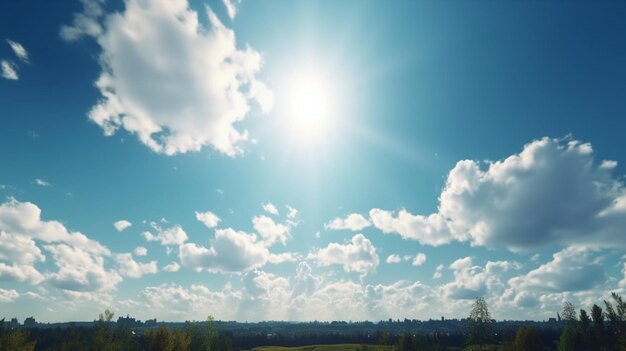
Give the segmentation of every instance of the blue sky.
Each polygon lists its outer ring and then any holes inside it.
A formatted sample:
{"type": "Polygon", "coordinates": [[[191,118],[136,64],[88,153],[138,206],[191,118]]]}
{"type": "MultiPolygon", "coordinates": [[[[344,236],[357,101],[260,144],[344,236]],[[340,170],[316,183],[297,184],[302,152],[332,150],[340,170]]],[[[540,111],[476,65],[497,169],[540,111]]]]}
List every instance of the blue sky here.
{"type": "Polygon", "coordinates": [[[612,292],[625,293],[626,199],[624,180],[626,113],[626,30],[623,25],[626,5],[615,2],[567,2],[265,1],[82,0],[51,4],[27,1],[0,3],[0,198],[0,309],[2,316],[23,318],[32,315],[43,321],[90,320],[106,308],[143,319],[202,320],[209,314],[227,320],[362,320],[367,319],[465,317],[474,298],[484,295],[496,319],[545,319],[555,315],[565,300],[586,309],[612,292]]]}

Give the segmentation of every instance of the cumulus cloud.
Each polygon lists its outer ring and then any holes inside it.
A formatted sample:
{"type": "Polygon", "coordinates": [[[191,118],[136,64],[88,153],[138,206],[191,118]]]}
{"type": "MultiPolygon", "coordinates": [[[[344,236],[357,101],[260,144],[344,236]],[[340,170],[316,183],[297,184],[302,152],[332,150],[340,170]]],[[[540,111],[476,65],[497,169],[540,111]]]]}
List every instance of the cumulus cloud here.
{"type": "Polygon", "coordinates": [[[180,265],[176,262],[172,262],[163,267],[163,271],[168,272],[175,272],[179,271],[180,267],[180,265]]]}
{"type": "Polygon", "coordinates": [[[594,254],[594,252],[582,248],[570,247],[558,252],[554,254],[552,260],[523,275],[512,278],[509,282],[510,286],[517,291],[548,292],[568,292],[590,290],[606,281],[606,275],[602,264],[594,254]]]}
{"type": "Polygon", "coordinates": [[[118,266],[118,271],[122,276],[132,278],[139,278],[145,274],[154,274],[158,272],[157,261],[152,261],[148,263],[140,263],[135,261],[132,257],[131,253],[116,254],[116,259],[118,266]]]}
{"type": "Polygon", "coordinates": [[[115,289],[118,283],[122,282],[122,277],[116,272],[112,270],[107,270],[104,266],[104,257],[90,253],[78,247],[65,244],[58,244],[56,245],[45,245],[44,248],[53,255],[55,265],[58,267],[58,272],[53,273],[48,277],[48,281],[54,286],[60,289],[82,292],[101,291],[111,291],[115,289]]]}
{"type": "Polygon", "coordinates": [[[279,213],[277,209],[272,203],[268,202],[269,203],[262,204],[263,210],[270,214],[274,215],[278,215],[279,213]]]}
{"type": "Polygon", "coordinates": [[[119,220],[113,223],[113,224],[117,231],[120,232],[132,226],[132,223],[126,220],[119,220]]]}
{"type": "Polygon", "coordinates": [[[289,224],[283,224],[274,222],[272,218],[263,215],[261,216],[255,216],[252,220],[254,229],[259,233],[267,247],[270,246],[277,242],[279,242],[285,245],[287,241],[291,236],[290,232],[291,228],[289,224]]]}
{"type": "Polygon", "coordinates": [[[186,233],[181,226],[177,225],[169,228],[164,229],[158,226],[154,225],[154,229],[157,231],[156,235],[149,232],[143,232],[142,235],[147,241],[155,241],[159,243],[164,246],[171,246],[182,245],[188,238],[186,233]]]}
{"type": "Polygon", "coordinates": [[[371,224],[365,217],[360,214],[353,213],[344,218],[339,217],[335,218],[325,225],[325,229],[338,230],[344,230],[359,231],[367,227],[371,224]]]}
{"type": "Polygon", "coordinates": [[[207,227],[209,228],[213,228],[217,226],[221,220],[217,215],[210,211],[205,211],[207,212],[195,212],[196,219],[202,223],[207,227]]]}
{"type": "Polygon", "coordinates": [[[136,247],[133,252],[136,256],[147,256],[147,251],[148,253],[147,248],[139,246],[141,247],[136,247]]]}
{"type": "Polygon", "coordinates": [[[12,289],[4,289],[0,288],[0,302],[10,302],[16,299],[20,296],[18,292],[16,290],[12,289]]]}
{"type": "Polygon", "coordinates": [[[84,12],[75,15],[73,25],[61,27],[61,36],[67,40],[75,40],[84,35],[95,37],[102,51],[100,55],[101,74],[96,83],[102,97],[89,113],[89,118],[103,129],[105,135],[110,136],[120,129],[136,135],[141,142],[155,152],[170,155],[199,150],[207,145],[224,154],[231,156],[243,153],[242,144],[248,140],[248,131],[236,129],[236,124],[245,119],[251,109],[250,102],[254,100],[263,112],[269,112],[273,104],[273,93],[256,77],[263,63],[262,55],[249,46],[238,50],[234,32],[222,24],[214,12],[207,8],[209,26],[205,26],[197,19],[200,14],[190,8],[186,0],[129,0],[122,11],[109,14],[104,13],[101,1],[83,0],[84,12]]]}
{"type": "Polygon", "coordinates": [[[402,259],[398,254],[392,254],[388,256],[386,260],[386,263],[390,264],[394,264],[399,263],[403,260],[402,259]]]}
{"type": "Polygon", "coordinates": [[[357,272],[363,274],[367,274],[375,270],[379,263],[379,258],[376,252],[376,248],[372,245],[371,241],[361,234],[357,234],[352,237],[350,242],[345,244],[331,243],[325,248],[323,248],[309,254],[309,258],[315,259],[320,266],[338,265],[342,265],[346,272],[357,272]]]}
{"type": "Polygon", "coordinates": [[[423,253],[419,252],[413,259],[412,264],[414,266],[420,266],[426,262],[427,256],[423,253]]]}
{"type": "Polygon", "coordinates": [[[10,46],[15,55],[23,62],[25,63],[29,63],[29,57],[28,53],[22,44],[18,43],[9,39],[5,39],[10,46]]]}
{"type": "Polygon", "coordinates": [[[246,233],[242,231],[237,231],[230,228],[216,230],[215,234],[215,238],[209,247],[200,246],[194,243],[190,243],[184,244],[179,247],[179,255],[182,266],[199,271],[204,270],[213,272],[236,273],[248,271],[258,268],[266,264],[270,258],[270,253],[264,244],[258,241],[256,235],[246,233]]]}
{"type": "Polygon", "coordinates": [[[450,299],[473,299],[477,297],[484,296],[489,292],[491,294],[497,294],[503,292],[507,286],[503,278],[503,273],[519,269],[519,264],[506,261],[488,261],[484,267],[474,264],[472,257],[466,257],[454,261],[449,267],[453,272],[454,280],[440,287],[444,296],[450,299]]]}
{"type": "Polygon", "coordinates": [[[18,80],[19,78],[18,74],[17,73],[17,67],[13,62],[6,60],[1,60],[0,62],[1,74],[2,77],[9,80],[18,80]]]}
{"type": "Polygon", "coordinates": [[[626,190],[621,181],[611,175],[611,167],[605,163],[598,165],[593,158],[593,149],[590,144],[568,139],[556,139],[544,138],[525,145],[522,151],[503,160],[489,163],[484,169],[479,162],[470,160],[459,161],[448,175],[445,187],[440,196],[439,211],[428,216],[413,215],[402,209],[396,216],[389,211],[374,209],[369,212],[375,226],[386,233],[397,233],[406,239],[417,240],[423,244],[436,245],[446,244],[454,240],[469,241],[474,245],[493,247],[502,247],[515,251],[526,251],[552,245],[585,245],[589,247],[626,247],[626,238],[620,233],[626,222],[626,190]]]}

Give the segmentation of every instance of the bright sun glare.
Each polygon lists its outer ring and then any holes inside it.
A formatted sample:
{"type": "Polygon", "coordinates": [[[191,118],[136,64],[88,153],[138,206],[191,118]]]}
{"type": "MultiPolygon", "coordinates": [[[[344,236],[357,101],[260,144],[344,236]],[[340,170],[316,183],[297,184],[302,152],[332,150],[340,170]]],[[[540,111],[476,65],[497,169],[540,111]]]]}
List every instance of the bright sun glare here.
{"type": "Polygon", "coordinates": [[[319,74],[303,74],[292,79],[287,87],[287,106],[285,114],[288,130],[292,137],[300,140],[300,142],[315,142],[323,140],[325,135],[331,130],[336,111],[336,107],[333,100],[334,96],[331,84],[319,74]]]}

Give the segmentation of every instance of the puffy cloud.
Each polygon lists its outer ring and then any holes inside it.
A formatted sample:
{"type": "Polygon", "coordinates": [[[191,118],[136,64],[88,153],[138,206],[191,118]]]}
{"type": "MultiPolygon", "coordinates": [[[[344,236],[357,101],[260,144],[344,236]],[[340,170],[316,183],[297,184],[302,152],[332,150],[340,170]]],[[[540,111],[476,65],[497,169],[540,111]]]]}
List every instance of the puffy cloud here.
{"type": "Polygon", "coordinates": [[[163,267],[163,271],[170,272],[175,272],[179,271],[180,267],[180,265],[176,262],[172,262],[163,267]]]}
{"type": "Polygon", "coordinates": [[[270,246],[277,242],[281,242],[284,246],[290,237],[290,226],[287,224],[276,223],[271,217],[263,216],[255,216],[252,220],[254,228],[260,235],[263,239],[264,243],[268,246],[270,246]]]}
{"type": "Polygon", "coordinates": [[[553,260],[523,275],[510,279],[509,285],[517,291],[548,292],[571,292],[589,290],[602,284],[606,281],[606,275],[602,264],[598,258],[596,258],[593,252],[582,248],[570,247],[558,252],[553,255],[553,260]]]}
{"type": "Polygon", "coordinates": [[[15,55],[23,62],[28,63],[29,61],[29,56],[27,51],[26,50],[20,43],[7,39],[6,41],[10,46],[15,55]]]}
{"type": "Polygon", "coordinates": [[[132,223],[126,220],[119,220],[113,223],[113,224],[117,231],[120,232],[132,226],[132,223]]]}
{"type": "Polygon", "coordinates": [[[118,266],[118,272],[123,276],[131,278],[139,278],[145,274],[154,274],[158,272],[157,261],[152,261],[148,263],[139,263],[134,260],[131,253],[124,253],[122,254],[117,254],[116,259],[118,266]]]}
{"type": "Polygon", "coordinates": [[[38,178],[36,179],[35,180],[35,184],[36,184],[43,187],[48,187],[52,184],[42,179],[38,178]]]}
{"type": "Polygon", "coordinates": [[[488,293],[497,295],[504,291],[506,287],[503,277],[503,273],[519,269],[519,264],[506,261],[488,261],[484,267],[475,265],[471,257],[467,257],[456,260],[448,267],[453,270],[454,280],[440,287],[445,297],[449,299],[473,299],[480,296],[484,296],[488,293]]]}
{"type": "Polygon", "coordinates": [[[301,259],[301,255],[294,253],[290,252],[286,252],[284,253],[277,254],[271,253],[268,259],[268,262],[274,264],[279,264],[287,262],[295,262],[301,259]]]}
{"type": "Polygon", "coordinates": [[[309,254],[309,258],[316,259],[319,266],[342,265],[346,272],[357,272],[362,274],[366,274],[375,270],[379,263],[379,258],[371,241],[361,234],[357,234],[352,237],[350,242],[345,244],[331,243],[325,248],[323,248],[309,254]]]}
{"type": "Polygon", "coordinates": [[[104,12],[102,6],[106,0],[81,0],[83,7],[83,12],[74,14],[73,22],[71,26],[63,25],[60,30],[60,34],[61,38],[67,41],[72,41],[77,40],[84,36],[98,37],[102,33],[103,29],[98,20],[104,15],[104,12]]]}
{"type": "Polygon", "coordinates": [[[12,289],[9,290],[0,288],[0,302],[10,302],[16,299],[20,296],[18,292],[16,290],[12,289]]]}
{"type": "Polygon", "coordinates": [[[43,247],[53,255],[55,264],[59,268],[58,272],[50,274],[48,278],[49,282],[54,286],[61,289],[80,292],[105,291],[110,291],[115,289],[118,283],[122,282],[122,277],[116,272],[112,270],[106,270],[104,266],[104,258],[75,246],[70,246],[66,244],[59,244],[57,245],[46,245],[43,247]]]}
{"type": "Polygon", "coordinates": [[[104,15],[100,1],[83,0],[84,12],[75,15],[73,25],[61,27],[61,36],[68,41],[87,35],[95,37],[102,50],[100,55],[101,75],[95,83],[103,98],[89,111],[89,118],[103,129],[106,136],[112,135],[120,128],[137,135],[141,142],[154,151],[168,155],[197,151],[208,144],[225,155],[234,156],[243,152],[241,144],[248,139],[248,132],[236,129],[235,124],[244,120],[251,108],[248,102],[255,101],[264,113],[272,109],[274,95],[256,76],[262,65],[262,56],[248,45],[244,50],[237,49],[235,33],[223,25],[213,11],[208,9],[209,26],[205,27],[198,19],[198,13],[190,8],[186,0],[127,0],[123,11],[104,15]]]}
{"type": "Polygon", "coordinates": [[[9,80],[18,80],[19,78],[18,74],[17,73],[17,67],[13,62],[6,60],[1,60],[0,62],[1,74],[2,77],[9,80]]]}
{"type": "Polygon", "coordinates": [[[392,212],[379,209],[372,209],[369,214],[372,222],[375,227],[383,231],[383,233],[398,233],[405,239],[416,240],[423,244],[437,246],[451,242],[453,238],[450,234],[447,222],[444,217],[439,214],[434,214],[429,216],[413,215],[405,210],[400,210],[396,217],[392,212]]]}
{"type": "Polygon", "coordinates": [[[278,215],[279,213],[279,212],[275,206],[271,203],[269,202],[261,205],[264,211],[270,214],[274,215],[278,215]]]}
{"type": "Polygon", "coordinates": [[[237,7],[241,1],[242,0],[223,0],[223,3],[227,11],[228,16],[233,21],[238,11],[237,7]]]}
{"type": "Polygon", "coordinates": [[[616,168],[618,164],[618,162],[613,160],[603,160],[600,166],[600,168],[604,169],[609,170],[616,168]]]}
{"type": "Polygon", "coordinates": [[[207,227],[209,228],[213,228],[217,226],[221,220],[217,215],[210,211],[205,211],[207,212],[195,212],[196,219],[202,223],[207,227]]]}
{"type": "Polygon", "coordinates": [[[263,243],[259,242],[255,235],[235,230],[228,228],[215,231],[215,238],[209,248],[192,243],[184,244],[179,247],[179,255],[182,266],[192,269],[199,270],[207,270],[213,272],[237,273],[252,270],[260,267],[266,264],[270,257],[270,253],[263,243]]]}
{"type": "Polygon", "coordinates": [[[139,246],[141,247],[136,247],[133,252],[136,256],[146,256],[148,251],[146,251],[148,250],[144,247],[139,246]]]}
{"type": "Polygon", "coordinates": [[[386,233],[396,232],[404,238],[417,240],[424,244],[435,245],[445,244],[453,240],[469,240],[474,245],[493,247],[502,247],[515,251],[526,251],[551,245],[585,245],[589,247],[626,247],[626,238],[620,233],[626,222],[626,190],[621,182],[610,174],[611,164],[604,163],[600,165],[594,162],[592,145],[574,140],[542,138],[525,145],[522,151],[503,160],[490,163],[484,170],[478,162],[469,160],[460,161],[450,172],[439,200],[439,212],[427,216],[413,215],[401,209],[396,218],[391,212],[377,209],[370,210],[370,216],[375,226],[386,233]]]}
{"type": "Polygon", "coordinates": [[[365,217],[360,214],[353,213],[344,218],[335,218],[325,225],[325,229],[340,230],[344,230],[359,231],[371,225],[371,224],[365,217]]]}
{"type": "Polygon", "coordinates": [[[177,225],[169,228],[163,229],[157,225],[153,226],[158,233],[155,235],[149,232],[143,232],[142,234],[144,238],[148,241],[155,241],[159,242],[162,246],[169,246],[182,245],[188,238],[186,233],[181,226],[177,225]]]}
{"type": "Polygon", "coordinates": [[[403,260],[402,259],[398,254],[392,254],[388,256],[386,260],[386,263],[390,264],[394,264],[399,263],[403,260]]]}
{"type": "Polygon", "coordinates": [[[41,209],[35,204],[28,202],[20,202],[11,197],[7,202],[0,204],[0,230],[18,236],[27,237],[48,243],[59,242],[65,243],[79,248],[90,253],[102,255],[110,255],[110,250],[98,242],[90,239],[80,232],[69,232],[64,225],[57,221],[47,221],[41,220],[41,209]]]}
{"type": "Polygon", "coordinates": [[[425,262],[427,258],[425,254],[420,252],[413,258],[412,265],[415,266],[420,266],[425,262]]]}

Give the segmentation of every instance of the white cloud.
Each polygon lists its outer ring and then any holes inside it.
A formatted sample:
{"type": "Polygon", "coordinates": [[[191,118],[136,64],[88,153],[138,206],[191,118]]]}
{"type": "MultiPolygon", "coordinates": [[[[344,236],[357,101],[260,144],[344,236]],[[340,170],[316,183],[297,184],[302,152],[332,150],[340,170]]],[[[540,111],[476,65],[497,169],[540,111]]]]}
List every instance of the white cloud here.
{"type": "Polygon", "coordinates": [[[522,151],[503,160],[491,163],[483,170],[478,162],[469,160],[459,161],[449,174],[439,202],[439,212],[427,216],[413,215],[402,209],[395,218],[391,212],[377,209],[369,212],[375,226],[386,233],[399,233],[403,238],[417,240],[424,244],[437,245],[448,243],[453,240],[470,241],[474,245],[493,247],[502,247],[515,251],[527,251],[552,245],[585,245],[589,247],[626,247],[626,239],[621,230],[626,224],[626,191],[622,182],[612,176],[608,168],[594,162],[592,146],[575,140],[542,138],[525,145],[522,151]]]}
{"type": "Polygon", "coordinates": [[[48,187],[52,184],[42,179],[38,178],[36,180],[35,178],[35,183],[40,186],[44,187],[48,187]]]}
{"type": "Polygon", "coordinates": [[[390,264],[394,264],[399,263],[403,260],[402,259],[398,254],[392,254],[388,256],[386,260],[386,263],[390,264]]]}
{"type": "Polygon", "coordinates": [[[73,26],[62,26],[61,37],[71,41],[86,34],[95,37],[102,50],[100,57],[101,73],[96,83],[102,97],[89,113],[89,119],[99,125],[107,136],[113,135],[119,128],[136,135],[140,141],[155,152],[170,155],[199,150],[208,144],[225,155],[232,156],[243,153],[242,144],[248,140],[248,132],[237,129],[235,125],[245,119],[251,108],[249,101],[255,101],[263,112],[269,112],[273,104],[273,94],[256,76],[262,65],[262,56],[249,46],[241,50],[237,48],[234,32],[223,25],[213,11],[207,8],[209,27],[204,26],[197,18],[200,14],[190,8],[186,0],[129,0],[125,2],[125,10],[104,15],[100,2],[84,0],[85,12],[75,15],[73,26]]]}
{"type": "Polygon", "coordinates": [[[48,277],[48,281],[54,286],[60,289],[79,292],[108,291],[114,290],[122,280],[121,276],[116,272],[112,270],[106,270],[104,266],[104,257],[90,253],[78,247],[73,247],[66,244],[58,244],[56,245],[45,245],[44,248],[53,255],[55,264],[58,268],[58,272],[52,274],[48,277]]]}
{"type": "Polygon", "coordinates": [[[271,253],[268,259],[268,262],[274,264],[279,264],[287,262],[295,262],[301,259],[301,255],[294,253],[290,252],[286,252],[284,253],[277,254],[271,253]]]}
{"type": "Polygon", "coordinates": [[[342,265],[346,272],[357,272],[363,274],[367,274],[375,270],[379,263],[379,258],[371,241],[361,234],[357,234],[352,237],[350,242],[346,244],[331,243],[325,248],[323,248],[309,254],[309,258],[316,259],[319,266],[342,265]]]}
{"type": "Polygon", "coordinates": [[[441,264],[437,266],[432,278],[435,279],[439,279],[442,277],[443,271],[445,267],[443,264],[441,264]]]}
{"type": "Polygon", "coordinates": [[[233,21],[238,11],[237,7],[241,1],[242,0],[223,0],[223,3],[227,11],[228,16],[233,21]]]}
{"type": "Polygon", "coordinates": [[[60,32],[61,38],[67,41],[72,41],[77,40],[84,36],[98,37],[102,33],[103,29],[99,22],[100,17],[104,14],[102,6],[106,0],[81,0],[83,7],[83,12],[74,14],[73,22],[71,26],[65,25],[61,27],[60,32]]]}
{"type": "Polygon", "coordinates": [[[116,259],[118,266],[118,272],[123,276],[131,278],[139,278],[145,274],[154,274],[158,272],[158,269],[156,261],[152,261],[148,263],[140,263],[135,261],[132,257],[132,253],[124,253],[122,254],[117,254],[116,259]]]}
{"type": "Polygon", "coordinates": [[[287,216],[287,218],[292,220],[296,218],[298,214],[298,210],[288,205],[286,207],[288,211],[287,216]]]}
{"type": "Polygon", "coordinates": [[[202,223],[207,227],[209,228],[213,228],[217,226],[221,220],[217,215],[210,211],[205,211],[207,212],[195,212],[196,219],[202,223]]]}
{"type": "Polygon", "coordinates": [[[263,210],[273,215],[278,215],[279,213],[277,209],[272,203],[268,202],[269,203],[262,204],[263,210]]]}
{"type": "Polygon", "coordinates": [[[276,223],[271,217],[263,216],[255,216],[252,220],[254,228],[260,235],[263,239],[264,243],[268,246],[272,246],[274,243],[279,242],[285,245],[288,239],[291,237],[290,232],[291,227],[287,224],[276,223]]]}
{"type": "Polygon", "coordinates": [[[179,271],[180,267],[180,265],[176,262],[172,262],[163,267],[163,271],[168,272],[175,272],[179,271]]]}
{"type": "Polygon", "coordinates": [[[200,246],[194,243],[187,243],[179,247],[179,255],[182,266],[190,269],[199,270],[205,270],[213,272],[236,273],[248,271],[261,267],[269,261],[270,253],[263,243],[258,241],[255,235],[235,230],[230,228],[216,230],[214,239],[210,247],[206,247],[200,246]]]}
{"type": "Polygon", "coordinates": [[[13,289],[8,289],[10,290],[0,288],[0,302],[10,302],[16,299],[20,296],[18,292],[17,291],[13,289]]]}
{"type": "Polygon", "coordinates": [[[371,224],[365,217],[360,214],[353,213],[344,218],[335,218],[325,225],[325,229],[338,230],[344,230],[359,231],[371,225],[371,224]]]}
{"type": "Polygon", "coordinates": [[[6,39],[7,42],[10,46],[16,56],[23,62],[28,63],[29,61],[28,53],[24,47],[19,43],[8,39],[6,39]]]}
{"type": "Polygon", "coordinates": [[[132,223],[126,220],[119,220],[113,223],[113,224],[117,231],[120,232],[132,226],[132,223]]]}
{"type": "Polygon", "coordinates": [[[1,76],[6,79],[11,80],[18,80],[19,78],[18,74],[17,73],[17,67],[13,62],[5,60],[1,60],[0,64],[1,70],[1,76]]]}
{"type": "Polygon", "coordinates": [[[420,252],[413,258],[412,265],[415,266],[420,266],[425,262],[427,258],[425,254],[420,252]]]}
{"type": "Polygon", "coordinates": [[[142,235],[147,241],[155,241],[159,242],[162,246],[170,246],[181,245],[188,239],[187,235],[181,226],[177,225],[166,229],[162,229],[161,227],[154,225],[154,229],[157,230],[157,234],[155,235],[149,232],[143,232],[142,235]]]}
{"type": "Polygon", "coordinates": [[[558,252],[553,255],[553,260],[544,264],[537,268],[523,275],[510,279],[509,285],[517,291],[530,291],[535,293],[542,292],[567,292],[588,290],[606,282],[606,275],[602,264],[596,258],[593,252],[582,248],[570,247],[558,252]]]}
{"type": "Polygon", "coordinates": [[[147,256],[147,248],[139,246],[140,247],[136,247],[133,252],[136,256],[147,256]]]}
{"type": "Polygon", "coordinates": [[[603,160],[600,166],[600,168],[608,170],[611,170],[617,167],[618,163],[617,161],[611,160],[603,160]]]}
{"type": "Polygon", "coordinates": [[[503,274],[520,268],[519,264],[513,262],[503,261],[490,261],[484,266],[475,265],[471,257],[466,257],[454,261],[449,267],[453,272],[454,280],[440,287],[443,295],[448,299],[456,300],[471,299],[489,294],[498,296],[505,290],[506,284],[503,278],[503,274]]]}

